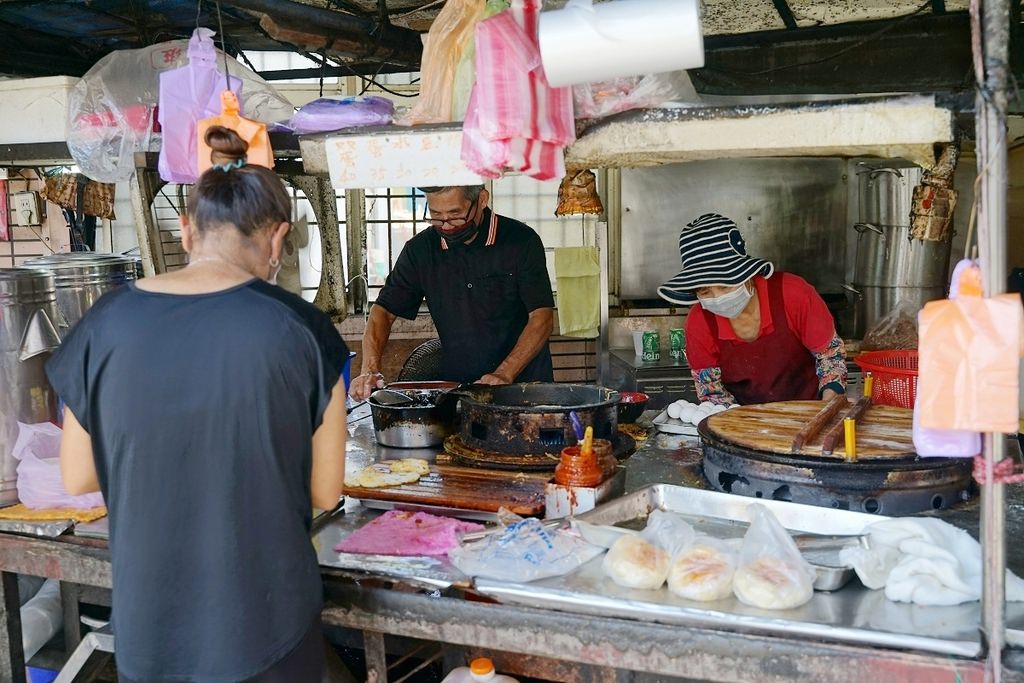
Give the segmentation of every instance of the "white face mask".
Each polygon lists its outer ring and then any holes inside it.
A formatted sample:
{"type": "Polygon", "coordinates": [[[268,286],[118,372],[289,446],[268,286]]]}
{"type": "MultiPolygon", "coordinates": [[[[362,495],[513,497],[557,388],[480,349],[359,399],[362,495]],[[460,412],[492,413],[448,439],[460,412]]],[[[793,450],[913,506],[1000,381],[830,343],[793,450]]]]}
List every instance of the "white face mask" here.
{"type": "Polygon", "coordinates": [[[704,309],[716,315],[731,319],[737,317],[746,307],[752,297],[752,293],[744,283],[735,290],[719,296],[706,298],[698,296],[699,301],[704,309]]]}

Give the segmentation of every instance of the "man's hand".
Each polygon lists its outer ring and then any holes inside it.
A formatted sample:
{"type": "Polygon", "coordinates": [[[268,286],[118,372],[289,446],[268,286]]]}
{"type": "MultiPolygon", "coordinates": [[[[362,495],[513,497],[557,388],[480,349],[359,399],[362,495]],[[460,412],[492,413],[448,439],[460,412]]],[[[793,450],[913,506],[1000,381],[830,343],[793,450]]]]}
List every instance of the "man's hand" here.
{"type": "Polygon", "coordinates": [[[370,373],[364,373],[352,379],[349,394],[355,401],[364,401],[376,390],[385,386],[383,373],[377,372],[370,373]]]}
{"type": "Polygon", "coordinates": [[[476,381],[477,384],[496,385],[502,385],[511,384],[512,380],[504,377],[496,372],[486,374],[476,381]]]}

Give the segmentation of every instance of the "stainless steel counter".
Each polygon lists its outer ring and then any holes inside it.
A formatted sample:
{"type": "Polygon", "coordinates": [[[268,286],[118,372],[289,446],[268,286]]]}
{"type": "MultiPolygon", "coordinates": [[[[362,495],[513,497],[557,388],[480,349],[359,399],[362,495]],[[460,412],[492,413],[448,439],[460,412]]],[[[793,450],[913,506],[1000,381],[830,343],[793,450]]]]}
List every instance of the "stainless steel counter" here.
{"type": "MultiPolygon", "coordinates": [[[[747,632],[771,632],[801,637],[931,651],[960,656],[977,656],[983,651],[978,631],[980,608],[978,602],[940,609],[890,603],[879,591],[870,591],[856,583],[834,593],[820,593],[798,614],[761,612],[731,604],[703,610],[676,599],[663,606],[629,600],[630,610],[617,610],[608,605],[616,601],[615,591],[604,585],[599,568],[593,562],[581,571],[579,585],[590,588],[593,595],[566,589],[556,580],[519,585],[480,581],[476,584],[491,596],[523,606],[594,615],[614,615],[642,621],[747,632]],[[873,630],[881,635],[865,636],[873,630]]],[[[338,554],[332,549],[344,536],[381,513],[350,499],[342,511],[316,537],[321,564],[354,575],[380,574],[432,589],[467,588],[473,583],[445,560],[425,558],[395,558],[338,554]]],[[[626,492],[630,492],[657,482],[707,489],[700,468],[701,454],[697,438],[653,432],[626,463],[626,492]]],[[[346,469],[351,473],[376,460],[413,456],[433,460],[440,448],[411,451],[379,447],[374,441],[371,420],[353,413],[346,469]]],[[[934,514],[978,536],[978,505],[975,500],[934,514]]],[[[1008,639],[1011,645],[1024,646],[1024,603],[1009,603],[1007,610],[1008,639]]],[[[1008,518],[1009,534],[1024,528],[1024,487],[1013,487],[1008,518]]],[[[1024,574],[1024,550],[1013,544],[1008,548],[1011,568],[1024,574]]],[[[652,410],[644,418],[654,417],[652,410]]]]}

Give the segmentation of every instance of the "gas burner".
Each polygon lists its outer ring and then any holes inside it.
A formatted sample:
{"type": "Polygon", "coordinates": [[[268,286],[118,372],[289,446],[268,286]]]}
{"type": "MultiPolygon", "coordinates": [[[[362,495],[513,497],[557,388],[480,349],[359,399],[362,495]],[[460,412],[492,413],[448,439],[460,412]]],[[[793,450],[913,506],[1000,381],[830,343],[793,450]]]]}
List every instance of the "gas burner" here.
{"type": "Polygon", "coordinates": [[[736,446],[718,437],[709,430],[705,421],[698,430],[702,441],[704,475],[713,488],[727,493],[885,515],[903,515],[946,508],[969,499],[973,496],[972,461],[968,459],[919,458],[915,456],[852,462],[818,457],[772,453],[736,446]]]}
{"type": "MultiPolygon", "coordinates": [[[[559,462],[560,450],[552,452],[510,454],[478,449],[466,444],[460,434],[454,434],[446,438],[444,445],[446,452],[452,456],[453,461],[465,466],[504,470],[531,471],[553,471],[559,462]]],[[[630,456],[635,451],[636,443],[632,437],[622,432],[617,432],[610,436],[615,457],[621,461],[630,456]]]]}

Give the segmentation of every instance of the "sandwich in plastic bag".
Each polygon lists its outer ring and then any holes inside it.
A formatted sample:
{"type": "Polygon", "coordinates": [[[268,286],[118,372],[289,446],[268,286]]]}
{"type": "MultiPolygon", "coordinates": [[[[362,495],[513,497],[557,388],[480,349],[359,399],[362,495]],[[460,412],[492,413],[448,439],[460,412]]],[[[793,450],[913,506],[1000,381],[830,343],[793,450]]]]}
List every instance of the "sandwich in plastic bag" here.
{"type": "Polygon", "coordinates": [[[741,546],[738,566],[733,581],[733,589],[737,598],[745,604],[763,609],[789,609],[797,607],[809,601],[813,594],[814,569],[801,555],[795,543],[786,530],[766,507],[760,504],[751,504],[747,509],[752,521],[741,546]]]}

